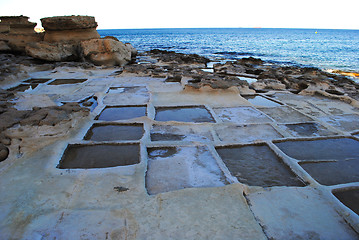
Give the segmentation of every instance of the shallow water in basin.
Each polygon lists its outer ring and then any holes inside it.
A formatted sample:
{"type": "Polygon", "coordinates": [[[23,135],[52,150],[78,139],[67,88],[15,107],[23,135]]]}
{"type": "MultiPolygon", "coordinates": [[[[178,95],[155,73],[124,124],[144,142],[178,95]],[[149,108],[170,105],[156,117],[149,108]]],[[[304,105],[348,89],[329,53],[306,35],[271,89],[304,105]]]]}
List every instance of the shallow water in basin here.
{"type": "Polygon", "coordinates": [[[32,83],[39,84],[49,82],[47,81],[51,80],[51,78],[32,78],[23,82],[28,83],[32,83]]]}
{"type": "Polygon", "coordinates": [[[136,164],[140,162],[140,148],[138,144],[110,145],[103,144],[99,145],[69,145],[65,151],[63,156],[57,168],[63,169],[84,168],[82,169],[95,168],[104,168],[129,165],[136,164]]]}
{"type": "Polygon", "coordinates": [[[24,92],[27,91],[35,89],[39,84],[34,83],[32,84],[21,84],[12,88],[8,89],[8,91],[24,92]]]}
{"type": "Polygon", "coordinates": [[[335,192],[333,193],[335,197],[339,199],[343,204],[359,215],[359,189],[349,189],[351,190],[347,190],[335,192]]]}
{"type": "Polygon", "coordinates": [[[339,139],[327,139],[317,140],[295,141],[287,141],[275,143],[276,146],[286,154],[291,157],[300,160],[344,160],[359,159],[359,142],[353,139],[347,138],[341,138],[339,139]]]}
{"type": "Polygon", "coordinates": [[[114,125],[95,125],[89,130],[84,138],[85,140],[100,141],[108,141],[129,140],[138,140],[142,138],[144,132],[142,124],[130,125],[118,125],[112,124],[114,125]]]}
{"type": "Polygon", "coordinates": [[[49,85],[58,85],[73,84],[82,83],[88,80],[86,79],[55,79],[55,80],[48,84],[49,85]]]}
{"type": "Polygon", "coordinates": [[[158,121],[168,121],[189,122],[215,122],[212,116],[208,110],[204,107],[157,107],[156,109],[156,113],[155,120],[158,121]]]}
{"type": "Polygon", "coordinates": [[[281,106],[281,104],[277,103],[266,98],[261,96],[244,96],[245,100],[246,99],[252,104],[256,106],[274,107],[281,106]]]}
{"type": "Polygon", "coordinates": [[[140,117],[146,116],[146,109],[148,109],[144,106],[125,106],[123,107],[106,107],[96,119],[99,120],[109,121],[124,120],[140,117]]]}
{"type": "Polygon", "coordinates": [[[151,133],[150,138],[151,136],[151,141],[180,141],[184,139],[185,137],[184,135],[169,133],[151,133]]]}
{"type": "Polygon", "coordinates": [[[265,145],[257,145],[253,146],[223,147],[215,148],[233,176],[234,176],[241,182],[253,186],[271,187],[272,186],[305,186],[288,167],[265,145]]]}
{"type": "Polygon", "coordinates": [[[287,131],[292,135],[296,137],[307,137],[320,136],[337,135],[337,133],[331,131],[325,128],[319,124],[317,123],[299,123],[297,124],[292,124],[280,125],[280,127],[287,131]]]}
{"type": "Polygon", "coordinates": [[[304,162],[300,163],[304,170],[305,170],[317,181],[321,184],[326,185],[334,185],[347,183],[354,182],[359,182],[359,160],[351,160],[347,161],[322,162],[304,162]]]}

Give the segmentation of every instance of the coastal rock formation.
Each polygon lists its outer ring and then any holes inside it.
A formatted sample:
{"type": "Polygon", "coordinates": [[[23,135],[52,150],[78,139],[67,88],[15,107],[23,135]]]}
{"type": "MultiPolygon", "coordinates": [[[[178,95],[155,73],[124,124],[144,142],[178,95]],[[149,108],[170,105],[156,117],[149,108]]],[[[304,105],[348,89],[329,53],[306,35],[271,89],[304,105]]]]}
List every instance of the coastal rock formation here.
{"type": "Polygon", "coordinates": [[[13,52],[17,52],[24,53],[26,44],[32,42],[38,42],[42,40],[43,34],[34,32],[34,28],[37,24],[28,21],[29,17],[23,16],[4,16],[0,18],[0,51],[13,52]]]}
{"type": "Polygon", "coordinates": [[[60,62],[61,61],[75,61],[79,59],[78,46],[75,44],[65,42],[63,43],[50,43],[46,42],[42,41],[44,42],[31,43],[26,46],[26,54],[33,57],[34,58],[43,60],[48,61],[60,62]]]}
{"type": "MultiPolygon", "coordinates": [[[[86,16],[59,16],[57,17],[45,18],[41,19],[45,31],[44,42],[29,43],[26,47],[26,54],[34,58],[51,62],[72,61],[87,61],[97,65],[116,66],[123,66],[136,59],[137,51],[131,44],[124,44],[114,37],[107,37],[100,40],[100,36],[96,30],[97,24],[94,17],[86,16]]],[[[2,46],[0,43],[0,49],[2,46]]]]}
{"type": "Polygon", "coordinates": [[[78,42],[79,41],[100,38],[100,36],[96,30],[97,24],[94,17],[88,16],[59,16],[55,17],[43,18],[41,20],[43,28],[45,29],[44,41],[49,42],[74,41],[78,42]]]}
{"type": "Polygon", "coordinates": [[[121,42],[120,41],[116,41],[112,39],[94,39],[90,40],[81,42],[81,47],[84,58],[97,65],[116,66],[114,65],[123,66],[127,64],[127,63],[131,61],[131,49],[121,42]]]}

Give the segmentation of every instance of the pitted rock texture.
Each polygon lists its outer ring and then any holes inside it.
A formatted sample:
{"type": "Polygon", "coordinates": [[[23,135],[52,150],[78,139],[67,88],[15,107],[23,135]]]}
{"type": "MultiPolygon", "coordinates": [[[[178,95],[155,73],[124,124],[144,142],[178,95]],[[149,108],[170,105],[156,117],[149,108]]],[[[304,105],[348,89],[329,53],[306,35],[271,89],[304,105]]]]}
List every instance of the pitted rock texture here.
{"type": "Polygon", "coordinates": [[[81,47],[84,58],[97,65],[108,65],[112,66],[116,65],[123,66],[127,64],[127,63],[131,61],[131,49],[120,41],[116,41],[112,39],[94,39],[90,40],[81,42],[81,47]]]}

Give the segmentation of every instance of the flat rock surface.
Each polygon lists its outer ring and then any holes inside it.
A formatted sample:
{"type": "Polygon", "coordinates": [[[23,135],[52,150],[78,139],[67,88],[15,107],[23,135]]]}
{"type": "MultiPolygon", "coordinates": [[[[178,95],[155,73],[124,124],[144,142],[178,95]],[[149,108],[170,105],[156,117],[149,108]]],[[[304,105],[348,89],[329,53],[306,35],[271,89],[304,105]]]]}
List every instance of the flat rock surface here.
{"type": "MultiPolygon", "coordinates": [[[[324,161],[291,154],[278,147],[283,142],[294,141],[298,146],[308,140],[318,143],[326,139],[348,139],[359,143],[357,124],[359,109],[342,99],[292,93],[288,91],[276,91],[252,94],[252,98],[241,94],[239,86],[227,89],[215,89],[211,88],[189,89],[187,85],[188,77],[183,77],[180,82],[168,82],[158,73],[154,76],[150,66],[145,68],[152,73],[133,73],[117,68],[84,68],[66,65],[58,66],[48,69],[30,71],[21,81],[8,80],[1,83],[1,117],[8,116],[13,122],[4,126],[0,135],[1,147],[10,149],[8,157],[0,163],[0,239],[204,239],[358,239],[359,216],[343,204],[333,195],[333,191],[359,188],[359,182],[350,181],[341,184],[340,174],[331,174],[334,184],[323,185],[300,165],[309,163],[315,165],[324,161]],[[276,159],[276,164],[291,174],[299,183],[294,186],[287,186],[284,181],[272,185],[271,179],[264,179],[267,185],[261,187],[256,179],[269,169],[256,163],[257,154],[251,154],[247,172],[255,181],[241,181],[246,175],[234,176],[216,148],[264,146],[268,154],[276,159]],[[115,167],[63,169],[57,167],[69,145],[96,149],[108,144],[123,149],[130,145],[138,146],[134,157],[137,161],[124,164],[118,161],[130,148],[113,153],[111,149],[101,153],[100,157],[115,163],[115,167]],[[84,136],[94,126],[104,125],[139,126],[142,134],[135,138],[128,138],[125,131],[118,131],[125,136],[93,140],[84,136]],[[168,119],[156,120],[156,109],[171,108],[204,108],[212,121],[196,121],[183,115],[168,119]],[[120,112],[116,118],[104,119],[99,117],[103,110],[118,107],[141,107],[141,114],[130,117],[120,112]],[[258,96],[277,103],[264,106],[257,102],[247,101],[258,96]],[[58,85],[50,84],[57,79],[65,79],[58,85]],[[32,79],[38,85],[34,88],[30,87],[32,79]],[[21,84],[27,86],[10,91],[21,84]]],[[[359,172],[355,155],[344,159],[340,158],[329,159],[329,162],[339,163],[359,172]]],[[[181,61],[194,62],[197,56],[189,56],[181,61]]],[[[268,176],[276,176],[280,171],[274,167],[268,176]]],[[[155,65],[162,68],[163,62],[155,65]]],[[[137,63],[132,69],[140,68],[137,63]]]]}

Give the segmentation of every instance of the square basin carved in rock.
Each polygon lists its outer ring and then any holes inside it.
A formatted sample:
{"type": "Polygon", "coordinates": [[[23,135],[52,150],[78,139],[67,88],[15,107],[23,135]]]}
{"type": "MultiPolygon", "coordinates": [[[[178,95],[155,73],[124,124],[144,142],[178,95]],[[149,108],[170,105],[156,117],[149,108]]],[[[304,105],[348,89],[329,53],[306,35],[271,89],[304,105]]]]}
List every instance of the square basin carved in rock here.
{"type": "Polygon", "coordinates": [[[49,83],[48,85],[57,85],[74,84],[82,83],[88,80],[86,79],[55,79],[55,80],[49,83]]]}
{"type": "Polygon", "coordinates": [[[333,192],[334,196],[340,200],[343,204],[349,208],[358,215],[359,215],[359,188],[354,188],[356,189],[341,190],[333,192]]]}
{"type": "Polygon", "coordinates": [[[312,119],[301,113],[291,108],[284,106],[280,107],[266,108],[260,108],[260,110],[272,118],[279,123],[295,123],[313,121],[312,119]]]}
{"type": "Polygon", "coordinates": [[[321,184],[326,185],[333,185],[349,183],[354,182],[359,182],[359,160],[336,161],[332,161],[310,162],[301,162],[300,164],[302,168],[312,176],[315,180],[321,184]]]}
{"type": "Polygon", "coordinates": [[[253,96],[248,95],[246,96],[242,96],[246,99],[252,104],[256,106],[271,107],[275,107],[280,106],[282,105],[278,103],[274,101],[273,101],[261,96],[257,95],[253,95],[253,96]]]}
{"type": "Polygon", "coordinates": [[[52,79],[50,78],[32,78],[23,82],[27,83],[40,84],[48,82],[48,81],[52,79]]]}
{"type": "Polygon", "coordinates": [[[164,147],[148,148],[148,168],[146,174],[146,189],[150,195],[187,188],[202,187],[217,187],[224,186],[227,182],[215,159],[209,151],[207,147],[201,146],[197,147],[164,147]]]}
{"type": "Polygon", "coordinates": [[[84,140],[98,141],[114,141],[137,140],[141,139],[144,133],[143,126],[143,124],[94,124],[89,130],[86,135],[85,134],[84,140]]]}
{"type": "Polygon", "coordinates": [[[36,88],[39,84],[35,83],[31,84],[21,84],[17,86],[13,87],[7,90],[10,91],[23,92],[32,90],[36,88]]]}
{"type": "Polygon", "coordinates": [[[247,143],[256,141],[260,140],[261,141],[271,140],[276,139],[284,137],[276,131],[270,124],[249,124],[247,125],[221,125],[215,126],[215,131],[221,141],[247,143]]]}
{"type": "Polygon", "coordinates": [[[300,160],[351,160],[355,159],[359,160],[359,141],[349,138],[336,138],[334,139],[329,139],[307,140],[291,140],[279,142],[274,143],[276,146],[287,155],[293,158],[300,160]]]}
{"type": "Polygon", "coordinates": [[[168,121],[189,122],[215,122],[214,119],[209,111],[203,106],[182,106],[180,107],[156,107],[156,111],[155,120],[158,121],[168,121]]]}
{"type": "Polygon", "coordinates": [[[338,133],[331,131],[327,129],[321,125],[313,122],[314,123],[303,123],[291,124],[279,125],[281,128],[289,132],[292,136],[297,137],[309,137],[322,136],[337,135],[338,133]]]}
{"type": "Polygon", "coordinates": [[[120,166],[124,166],[136,164],[140,162],[140,148],[139,144],[108,144],[88,145],[84,145],[76,144],[74,145],[69,145],[65,151],[57,167],[61,169],[78,169],[101,168],[106,168],[120,166]]]}
{"type": "Polygon", "coordinates": [[[359,130],[359,115],[357,114],[347,114],[343,115],[336,115],[323,117],[319,118],[319,119],[336,128],[343,131],[347,131],[349,132],[359,130]]]}
{"type": "Polygon", "coordinates": [[[272,122],[272,120],[266,116],[266,115],[252,107],[229,107],[227,108],[215,108],[214,111],[223,122],[230,122],[239,124],[258,123],[267,123],[272,122]]]}
{"type": "Polygon", "coordinates": [[[208,127],[204,126],[198,126],[191,124],[186,125],[153,125],[151,131],[151,141],[193,141],[206,142],[213,141],[212,135],[208,127]]]}
{"type": "Polygon", "coordinates": [[[100,115],[96,117],[96,120],[110,121],[125,120],[141,117],[146,116],[146,112],[147,108],[146,106],[114,106],[112,107],[107,107],[102,111],[100,115]]]}
{"type": "Polygon", "coordinates": [[[273,186],[304,186],[303,182],[277,157],[267,145],[251,145],[247,146],[239,146],[217,147],[216,150],[233,176],[237,178],[239,182],[252,186],[272,187],[273,186]]]}

